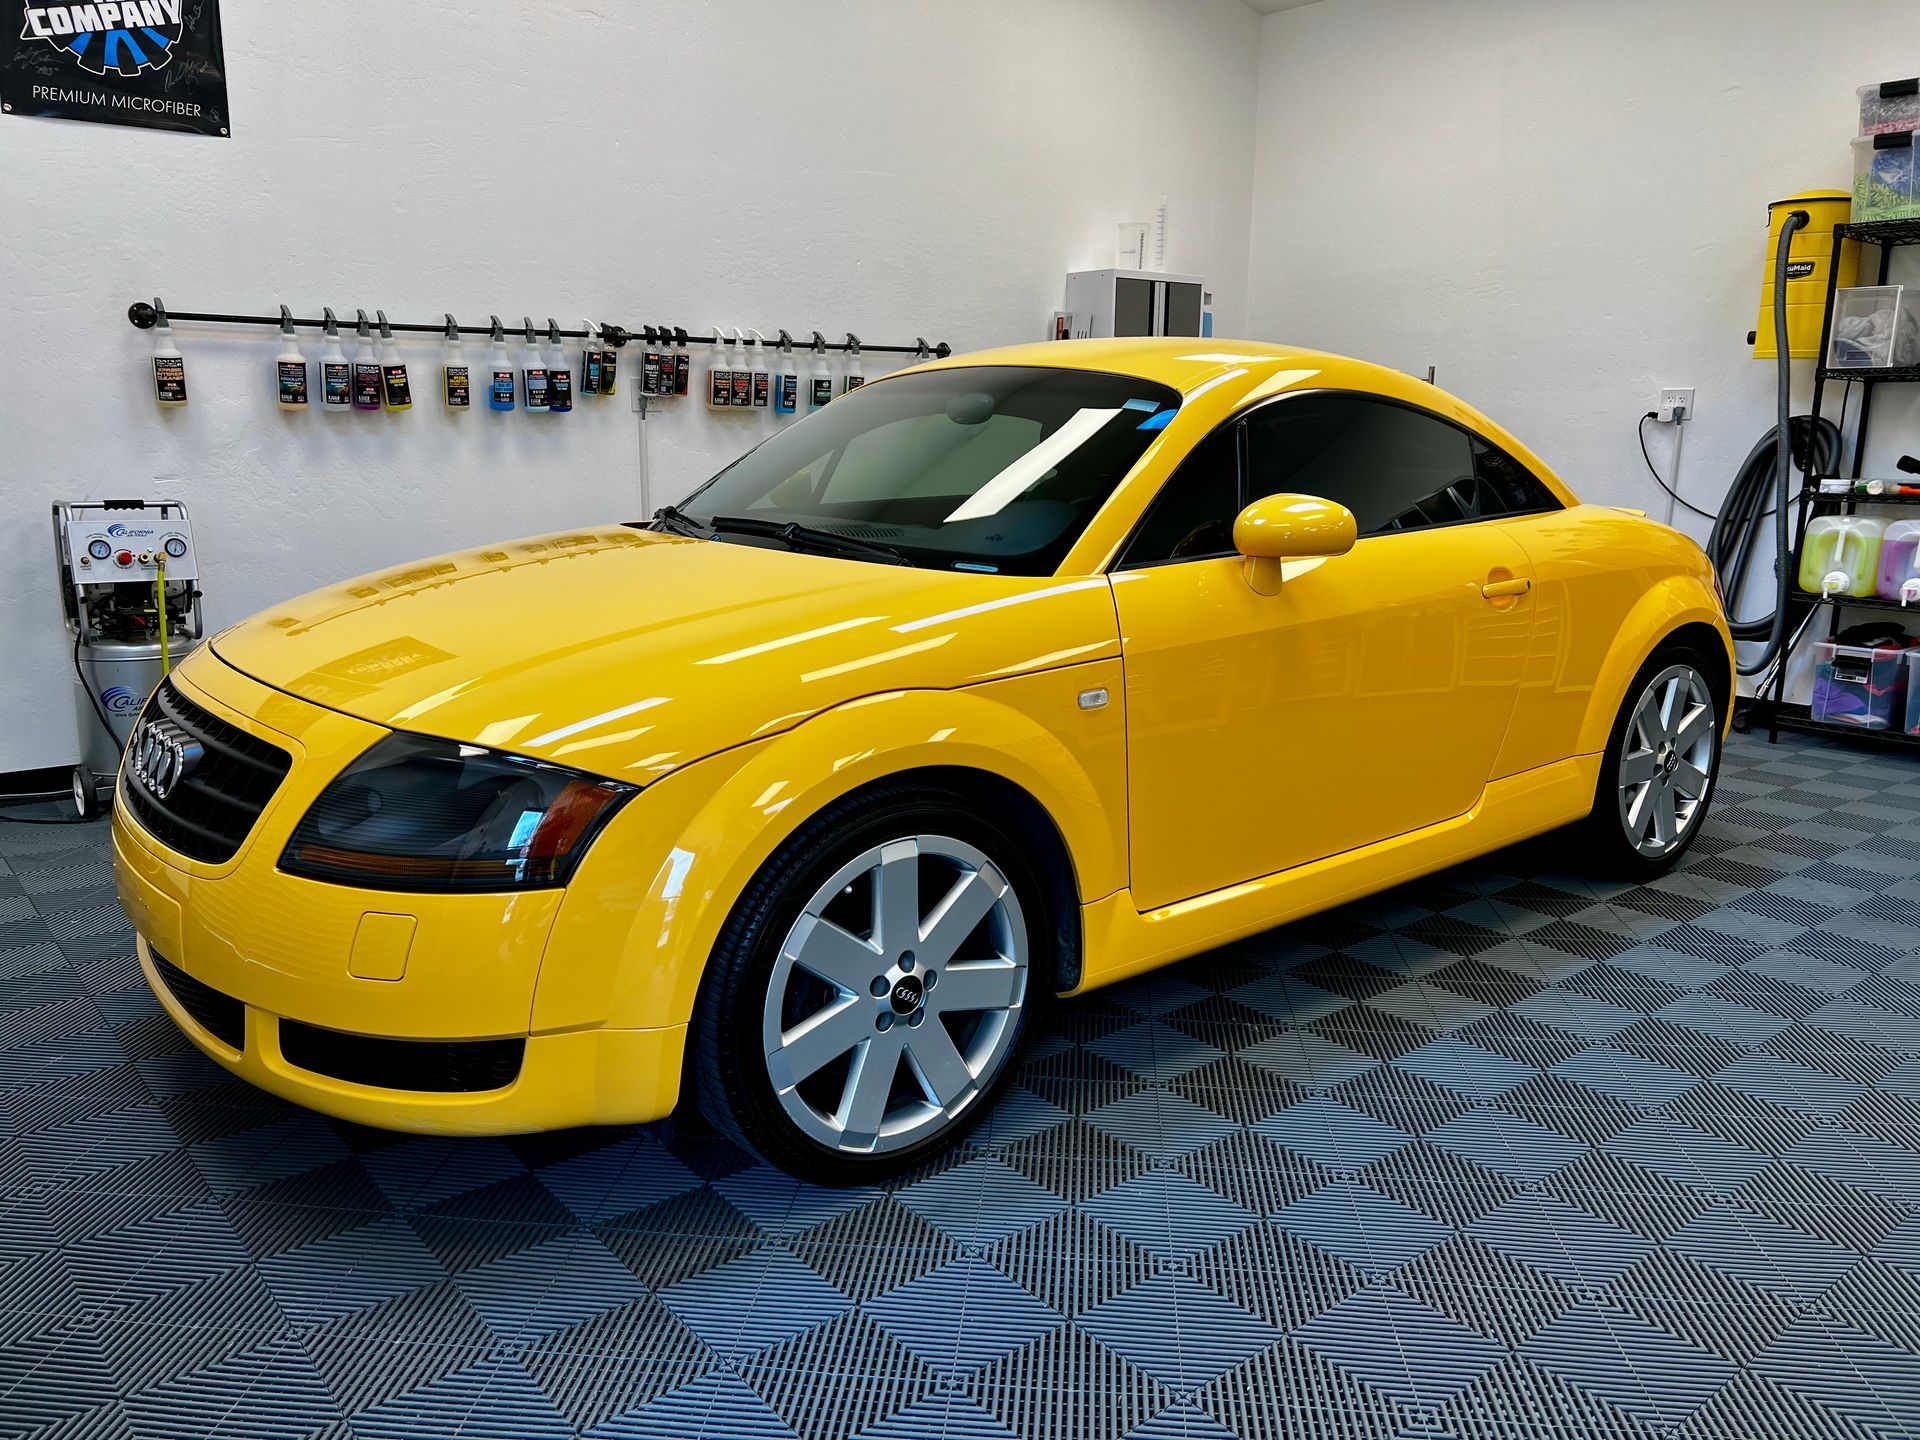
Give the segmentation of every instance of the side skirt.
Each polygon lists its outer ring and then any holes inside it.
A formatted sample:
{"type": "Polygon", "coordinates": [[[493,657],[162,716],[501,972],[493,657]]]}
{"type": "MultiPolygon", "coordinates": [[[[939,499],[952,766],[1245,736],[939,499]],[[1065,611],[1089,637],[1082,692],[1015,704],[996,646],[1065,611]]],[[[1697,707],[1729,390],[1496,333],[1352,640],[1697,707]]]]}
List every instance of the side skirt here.
{"type": "Polygon", "coordinates": [[[1472,810],[1439,824],[1143,913],[1135,909],[1130,891],[1124,890],[1083,907],[1085,963],[1081,993],[1434,872],[1576,821],[1590,812],[1602,760],[1600,754],[1577,756],[1490,783],[1472,810]]]}

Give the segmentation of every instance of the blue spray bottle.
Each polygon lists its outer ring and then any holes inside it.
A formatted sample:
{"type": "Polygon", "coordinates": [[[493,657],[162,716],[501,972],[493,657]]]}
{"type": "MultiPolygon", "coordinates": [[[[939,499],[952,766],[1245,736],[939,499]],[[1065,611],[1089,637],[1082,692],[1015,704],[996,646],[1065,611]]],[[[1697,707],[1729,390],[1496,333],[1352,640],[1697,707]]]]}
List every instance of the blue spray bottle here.
{"type": "Polygon", "coordinates": [[[544,413],[550,410],[549,380],[548,369],[530,317],[523,317],[523,323],[526,348],[523,376],[523,402],[525,410],[532,413],[544,413]]]}
{"type": "Polygon", "coordinates": [[[492,330],[488,362],[488,404],[492,411],[511,411],[515,408],[516,377],[507,349],[502,322],[496,314],[491,319],[492,330]]]}
{"type": "Polygon", "coordinates": [[[779,354],[772,382],[772,407],[777,414],[790,416],[797,412],[799,396],[799,378],[795,367],[790,334],[782,329],[779,336],[779,354]]]}

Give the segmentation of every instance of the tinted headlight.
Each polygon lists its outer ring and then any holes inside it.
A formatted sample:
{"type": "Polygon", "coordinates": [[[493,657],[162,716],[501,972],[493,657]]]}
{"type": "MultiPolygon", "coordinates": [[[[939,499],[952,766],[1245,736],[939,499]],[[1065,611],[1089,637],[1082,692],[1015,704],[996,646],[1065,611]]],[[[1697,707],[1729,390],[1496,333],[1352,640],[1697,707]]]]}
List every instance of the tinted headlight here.
{"type": "Polygon", "coordinates": [[[280,859],[281,870],[298,876],[380,889],[415,891],[499,891],[564,886],[595,835],[637,788],[542,762],[454,742],[396,733],[376,743],[326,787],[297,827],[280,859]]]}

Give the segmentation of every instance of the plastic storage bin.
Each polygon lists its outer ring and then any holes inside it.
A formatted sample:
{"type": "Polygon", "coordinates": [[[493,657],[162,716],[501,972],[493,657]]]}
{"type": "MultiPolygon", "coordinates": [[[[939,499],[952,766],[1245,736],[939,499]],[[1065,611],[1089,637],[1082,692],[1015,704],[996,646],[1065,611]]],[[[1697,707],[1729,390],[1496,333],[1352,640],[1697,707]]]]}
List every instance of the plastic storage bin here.
{"type": "Polygon", "coordinates": [[[1826,515],[1808,522],[1802,545],[1798,577],[1799,587],[1808,594],[1866,596],[1875,594],[1885,525],[1881,520],[1859,515],[1826,515]]]}
{"type": "Polygon", "coordinates": [[[1913,131],[1865,135],[1852,141],[1854,160],[1854,188],[1852,219],[1854,223],[1910,218],[1920,215],[1920,183],[1916,179],[1913,131]]]}
{"type": "Polygon", "coordinates": [[[1908,683],[1905,725],[1906,733],[1920,737],[1920,648],[1907,651],[1908,683]]]}
{"type": "Polygon", "coordinates": [[[1876,593],[1881,598],[1920,607],[1920,520],[1905,520],[1888,524],[1882,537],[1876,593]]]}
{"type": "Polygon", "coordinates": [[[1823,641],[1815,649],[1817,666],[1810,713],[1815,720],[1877,730],[1904,727],[1907,715],[1908,683],[1913,650],[1849,646],[1823,641]]]}
{"type": "Polygon", "coordinates": [[[1832,330],[1826,364],[1835,368],[1875,368],[1920,363],[1920,289],[1910,286],[1890,285],[1845,288],[1835,292],[1832,330]]]}
{"type": "Polygon", "coordinates": [[[1920,130],[1920,78],[1909,78],[1859,87],[1856,91],[1859,103],[1860,122],[1859,134],[1865,136],[1886,133],[1920,130]]]}

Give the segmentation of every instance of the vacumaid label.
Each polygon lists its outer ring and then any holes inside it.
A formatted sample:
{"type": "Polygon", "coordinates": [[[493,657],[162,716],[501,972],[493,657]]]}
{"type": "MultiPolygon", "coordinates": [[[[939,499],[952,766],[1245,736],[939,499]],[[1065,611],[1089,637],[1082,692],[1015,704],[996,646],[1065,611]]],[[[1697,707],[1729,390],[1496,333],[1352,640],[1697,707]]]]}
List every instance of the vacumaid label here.
{"type": "Polygon", "coordinates": [[[230,131],[218,0],[106,0],[90,4],[47,5],[0,2],[0,84],[0,107],[7,115],[66,119],[226,136],[230,131]]]}

